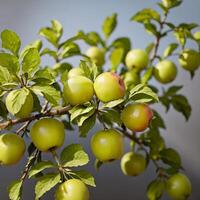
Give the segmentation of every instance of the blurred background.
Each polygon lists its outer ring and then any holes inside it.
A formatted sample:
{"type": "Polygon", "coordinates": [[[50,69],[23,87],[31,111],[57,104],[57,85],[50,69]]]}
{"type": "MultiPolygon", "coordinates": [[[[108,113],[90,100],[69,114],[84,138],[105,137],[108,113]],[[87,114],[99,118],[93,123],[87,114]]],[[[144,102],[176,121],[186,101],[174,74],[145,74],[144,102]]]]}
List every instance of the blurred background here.
{"type": "MultiPolygon", "coordinates": [[[[110,40],[120,36],[127,36],[131,38],[133,48],[145,48],[153,39],[150,35],[146,34],[141,25],[129,21],[130,17],[140,9],[147,7],[158,8],[155,0],[103,0],[99,1],[91,0],[59,0],[55,1],[49,0],[34,1],[28,0],[0,0],[0,32],[4,29],[11,29],[18,33],[22,40],[24,46],[39,37],[37,34],[41,27],[50,25],[50,20],[55,19],[59,20],[64,26],[64,34],[63,39],[73,36],[78,30],[93,31],[101,31],[101,26],[104,18],[114,12],[118,12],[118,25],[116,30],[110,40]]],[[[168,146],[176,148],[182,156],[183,165],[192,182],[193,188],[193,193],[190,200],[200,200],[200,194],[199,188],[200,184],[200,158],[199,160],[200,147],[199,143],[200,139],[200,75],[200,69],[192,81],[191,81],[189,73],[179,68],[179,75],[173,84],[180,85],[185,85],[181,92],[188,97],[192,106],[193,110],[190,120],[186,123],[185,119],[178,113],[172,110],[166,115],[163,107],[157,106],[158,111],[165,119],[167,127],[167,131],[163,131],[162,134],[166,139],[168,146]]],[[[88,139],[82,139],[78,138],[78,131],[67,132],[66,144],[81,142],[85,147],[91,156],[91,164],[87,167],[95,176],[97,187],[91,189],[91,200],[108,200],[112,199],[119,200],[143,200],[147,199],[145,195],[146,186],[155,177],[155,169],[150,164],[144,174],[135,178],[129,177],[125,177],[120,170],[119,162],[105,165],[97,172],[93,167],[93,163],[94,159],[90,151],[88,139]]],[[[200,23],[200,0],[185,0],[181,7],[172,10],[169,19],[176,24],[183,22],[195,22],[200,23]]],[[[18,178],[26,160],[25,158],[19,165],[11,167],[0,167],[0,200],[8,200],[6,188],[8,184],[13,180],[18,178]]],[[[34,199],[34,181],[27,181],[25,185],[23,199],[30,200],[34,199]]],[[[168,43],[174,41],[172,37],[163,40],[160,50],[167,46],[168,43]]],[[[53,192],[48,192],[42,199],[53,199],[53,192]]],[[[97,130],[101,128],[99,124],[90,132],[89,137],[97,130]]],[[[46,64],[51,64],[51,57],[49,62],[46,56],[43,62],[46,64]]],[[[83,53],[87,47],[81,43],[83,53]]],[[[192,43],[188,45],[192,48],[196,48],[195,44],[192,43]]],[[[78,60],[71,60],[76,64],[78,60]]],[[[126,149],[128,152],[128,140],[126,149]]],[[[169,199],[166,195],[163,199],[169,199]]],[[[44,155],[50,158],[49,154],[44,155]]],[[[158,84],[153,81],[154,85],[158,84]]]]}

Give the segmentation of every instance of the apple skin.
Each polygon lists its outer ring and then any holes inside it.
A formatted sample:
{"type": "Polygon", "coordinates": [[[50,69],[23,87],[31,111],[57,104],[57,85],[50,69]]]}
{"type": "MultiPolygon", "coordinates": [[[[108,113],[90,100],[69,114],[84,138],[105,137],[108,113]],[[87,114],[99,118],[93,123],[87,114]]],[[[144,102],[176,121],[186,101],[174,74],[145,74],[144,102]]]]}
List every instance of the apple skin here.
{"type": "Polygon", "coordinates": [[[130,70],[134,68],[139,69],[137,70],[141,70],[147,67],[149,60],[148,55],[144,50],[138,49],[134,49],[130,51],[129,51],[126,56],[125,61],[126,65],[128,68],[130,70]]]}
{"type": "Polygon", "coordinates": [[[153,112],[152,111],[149,107],[149,106],[143,103],[133,103],[128,105],[122,110],[121,117],[122,121],[127,128],[135,132],[139,132],[143,131],[149,126],[150,120],[151,120],[153,116],[153,112]]]}
{"type": "Polygon", "coordinates": [[[91,47],[86,51],[86,55],[90,58],[91,58],[91,59],[96,65],[100,67],[103,66],[104,62],[105,64],[105,58],[104,60],[105,55],[104,50],[94,46],[92,47],[91,47]]]}
{"type": "Polygon", "coordinates": [[[81,76],[75,76],[71,78],[67,80],[67,81],[64,85],[63,93],[64,99],[67,102],[72,105],[77,105],[85,103],[89,101],[93,98],[94,93],[93,82],[89,79],[87,77],[81,76]]]}
{"type": "Polygon", "coordinates": [[[137,176],[144,172],[146,168],[147,162],[146,164],[146,160],[144,156],[140,154],[132,152],[128,152],[122,157],[121,162],[121,168],[123,173],[128,176],[137,176]]]}
{"type": "Polygon", "coordinates": [[[84,76],[84,71],[79,67],[75,67],[77,68],[72,68],[68,73],[68,79],[69,79],[75,76],[84,76]]]}
{"type": "Polygon", "coordinates": [[[31,92],[28,93],[30,94],[28,94],[26,99],[23,105],[18,113],[14,114],[11,109],[10,106],[12,103],[10,102],[12,102],[14,97],[13,94],[16,91],[14,90],[10,92],[7,96],[5,101],[7,109],[9,112],[19,118],[24,118],[29,116],[33,109],[34,101],[33,103],[33,98],[31,92]]]}
{"type": "Polygon", "coordinates": [[[7,133],[0,135],[0,164],[8,165],[12,165],[17,163],[23,157],[25,150],[26,149],[24,140],[19,136],[14,133],[7,133]]]}
{"type": "Polygon", "coordinates": [[[104,72],[97,77],[94,82],[94,89],[97,96],[102,102],[107,102],[119,99],[124,97],[125,93],[125,85],[122,78],[115,73],[111,72],[104,72]]]}
{"type": "Polygon", "coordinates": [[[123,75],[123,78],[126,88],[131,88],[135,86],[140,83],[140,78],[138,73],[137,70],[133,69],[127,72],[123,75]]]}
{"type": "Polygon", "coordinates": [[[187,200],[190,195],[191,195],[192,191],[192,186],[190,181],[187,176],[181,173],[179,173],[172,175],[167,181],[166,185],[166,189],[169,196],[174,200],[187,200]]]}
{"type": "Polygon", "coordinates": [[[195,40],[199,43],[200,43],[200,31],[196,31],[198,32],[195,32],[193,36],[194,36],[195,40]]]}
{"type": "Polygon", "coordinates": [[[92,138],[90,143],[92,152],[97,159],[103,162],[108,162],[119,159],[121,158],[124,152],[124,140],[121,134],[117,131],[113,129],[109,129],[105,130],[102,130],[95,133],[92,138]]]}
{"type": "Polygon", "coordinates": [[[157,80],[162,83],[165,84],[172,82],[176,78],[177,74],[177,69],[176,65],[172,62],[168,60],[164,60],[160,62],[159,62],[154,69],[154,75],[157,80]]]}
{"type": "Polygon", "coordinates": [[[195,71],[200,65],[200,53],[194,50],[190,49],[185,49],[181,54],[179,58],[179,64],[185,69],[189,71],[195,71]]]}
{"type": "Polygon", "coordinates": [[[30,136],[35,146],[41,151],[47,151],[51,149],[60,147],[64,143],[65,135],[64,124],[56,119],[50,118],[43,118],[34,123],[30,130],[30,136]]]}
{"type": "Polygon", "coordinates": [[[162,0],[164,7],[168,8],[168,9],[172,7],[173,7],[174,3],[174,0],[162,0]]]}
{"type": "Polygon", "coordinates": [[[89,191],[87,187],[83,182],[78,179],[69,179],[60,185],[56,191],[55,196],[55,200],[89,200],[89,191]]]}

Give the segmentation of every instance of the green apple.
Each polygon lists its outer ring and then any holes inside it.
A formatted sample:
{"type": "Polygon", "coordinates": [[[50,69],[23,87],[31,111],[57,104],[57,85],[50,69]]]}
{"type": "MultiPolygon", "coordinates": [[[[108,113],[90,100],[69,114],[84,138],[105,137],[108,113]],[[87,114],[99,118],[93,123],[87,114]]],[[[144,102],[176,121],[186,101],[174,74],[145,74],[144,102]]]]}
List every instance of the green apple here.
{"type": "Polygon", "coordinates": [[[164,84],[172,82],[176,78],[177,74],[177,70],[176,65],[172,62],[168,60],[164,60],[160,62],[159,62],[154,69],[154,75],[156,79],[160,82],[164,84]]]}
{"type": "Polygon", "coordinates": [[[15,164],[23,157],[25,150],[25,143],[23,139],[19,136],[14,133],[6,133],[1,135],[0,136],[0,164],[9,165],[15,164]]]}
{"type": "Polygon", "coordinates": [[[75,76],[84,76],[84,71],[79,67],[75,67],[77,68],[72,68],[68,73],[68,79],[69,79],[75,76]]]}
{"type": "Polygon", "coordinates": [[[198,32],[195,32],[193,36],[194,36],[195,40],[199,43],[200,43],[200,31],[196,31],[198,32]]]}
{"type": "Polygon", "coordinates": [[[147,67],[148,65],[149,60],[148,55],[144,50],[138,49],[134,49],[130,51],[129,51],[126,56],[125,61],[126,65],[130,70],[134,68],[138,69],[136,70],[141,70],[147,67]]]}
{"type": "Polygon", "coordinates": [[[105,61],[104,59],[105,55],[104,50],[95,46],[92,47],[91,47],[86,51],[86,55],[91,58],[91,59],[96,65],[101,67],[104,63],[105,61]]]}
{"type": "Polygon", "coordinates": [[[185,69],[189,71],[195,71],[200,65],[200,53],[194,50],[190,49],[185,49],[181,54],[179,58],[179,62],[181,66],[185,69]]]}
{"type": "Polygon", "coordinates": [[[89,78],[82,76],[75,76],[71,78],[67,80],[67,81],[64,85],[63,94],[65,101],[71,104],[72,105],[77,105],[85,103],[89,101],[93,98],[94,92],[93,83],[89,78]]]}
{"type": "Polygon", "coordinates": [[[149,106],[143,103],[133,103],[128,105],[122,110],[121,117],[122,121],[127,128],[133,131],[138,132],[143,131],[149,126],[150,120],[151,120],[153,115],[152,111],[149,107],[149,106]]]}
{"type": "Polygon", "coordinates": [[[146,164],[146,160],[144,156],[138,153],[131,152],[127,152],[122,158],[121,161],[121,167],[122,171],[125,175],[132,176],[137,176],[144,172],[146,168],[147,162],[146,164]]]}
{"type": "Polygon", "coordinates": [[[140,77],[138,72],[136,71],[138,70],[133,69],[131,70],[130,71],[125,73],[123,76],[123,78],[126,88],[131,88],[135,86],[140,83],[140,77]]]}
{"type": "Polygon", "coordinates": [[[122,78],[115,73],[109,72],[104,72],[97,77],[94,82],[94,89],[97,96],[102,102],[107,102],[119,99],[124,97],[125,93],[125,86],[123,81],[122,78]]]}
{"type": "Polygon", "coordinates": [[[176,2],[175,0],[174,0],[162,0],[164,6],[169,9],[169,8],[173,7],[175,1],[176,2]]]}
{"type": "Polygon", "coordinates": [[[65,135],[64,124],[56,119],[50,118],[43,118],[34,123],[30,130],[30,136],[35,146],[41,151],[46,151],[62,146],[63,142],[64,144],[65,135]]]}
{"type": "Polygon", "coordinates": [[[89,191],[87,187],[83,182],[78,179],[69,179],[60,185],[56,191],[55,196],[55,200],[89,200],[89,191]]]}
{"type": "Polygon", "coordinates": [[[107,130],[103,130],[99,131],[93,135],[93,136],[90,143],[91,145],[91,149],[93,153],[97,159],[103,162],[107,162],[115,160],[120,159],[123,154],[124,150],[124,140],[121,134],[115,130],[113,129],[109,129],[107,130]]]}
{"type": "MultiPolygon", "coordinates": [[[[10,92],[7,96],[5,101],[7,109],[9,112],[19,118],[24,118],[29,116],[33,109],[34,102],[33,101],[33,97],[31,93],[28,89],[26,89],[28,93],[28,95],[26,97],[25,101],[20,109],[18,113],[13,113],[13,106],[12,108],[13,102],[15,102],[16,95],[15,95],[17,91],[22,90],[20,89],[18,90],[14,90],[10,92]]],[[[24,87],[23,89],[25,89],[24,87]]]]}
{"type": "Polygon", "coordinates": [[[181,173],[179,173],[172,175],[167,181],[166,186],[167,192],[170,197],[174,200],[187,200],[189,196],[190,196],[192,192],[192,188],[191,183],[187,176],[181,173]]]}

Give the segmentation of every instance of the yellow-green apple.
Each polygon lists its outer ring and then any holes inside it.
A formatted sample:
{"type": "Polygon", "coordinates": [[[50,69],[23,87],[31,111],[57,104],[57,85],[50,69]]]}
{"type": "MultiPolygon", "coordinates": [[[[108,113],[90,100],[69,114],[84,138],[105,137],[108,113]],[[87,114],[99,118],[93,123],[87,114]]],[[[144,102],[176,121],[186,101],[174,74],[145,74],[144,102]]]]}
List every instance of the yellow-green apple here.
{"type": "Polygon", "coordinates": [[[105,62],[104,57],[105,55],[104,50],[95,46],[92,47],[91,47],[86,51],[86,55],[91,58],[91,59],[96,65],[101,67],[104,63],[105,62]]]}
{"type": "Polygon", "coordinates": [[[122,171],[125,175],[132,176],[137,176],[143,172],[145,171],[147,163],[145,157],[141,154],[132,152],[128,152],[122,157],[121,162],[121,167],[122,171]]]}
{"type": "Polygon", "coordinates": [[[87,187],[83,182],[78,179],[69,179],[60,185],[57,189],[55,195],[55,200],[89,200],[89,191],[87,187]]]}
{"type": "Polygon", "coordinates": [[[129,129],[136,132],[144,131],[149,125],[150,122],[153,116],[153,112],[152,111],[148,105],[143,103],[134,103],[127,105],[123,110],[121,114],[121,118],[125,126],[129,129]]]}
{"type": "Polygon", "coordinates": [[[167,192],[170,197],[174,200],[187,200],[190,195],[191,195],[192,189],[191,183],[187,176],[181,173],[179,173],[172,175],[167,181],[166,186],[167,192]]]}
{"type": "Polygon", "coordinates": [[[198,32],[195,32],[193,36],[194,36],[195,40],[199,43],[200,43],[200,31],[196,31],[198,32]]]}
{"type": "Polygon", "coordinates": [[[127,72],[123,75],[123,78],[126,88],[131,88],[135,86],[140,83],[140,79],[138,71],[134,69],[131,70],[127,72]]]}
{"type": "Polygon", "coordinates": [[[15,102],[16,96],[16,92],[18,92],[19,91],[23,89],[21,89],[11,91],[7,96],[5,101],[7,109],[9,112],[19,118],[24,118],[29,116],[33,109],[33,103],[34,105],[33,98],[33,97],[31,93],[28,89],[23,88],[24,91],[25,89],[27,93],[27,95],[24,102],[23,103],[23,104],[17,113],[13,113],[13,102],[15,102]]]}
{"type": "Polygon", "coordinates": [[[195,71],[200,65],[200,53],[194,50],[190,49],[184,49],[179,58],[179,62],[181,66],[185,69],[189,71],[195,71]]]}
{"type": "Polygon", "coordinates": [[[63,123],[56,119],[50,118],[43,118],[34,123],[30,130],[30,136],[35,146],[41,151],[46,151],[60,147],[64,142],[65,136],[65,132],[63,123]]]}
{"type": "Polygon", "coordinates": [[[64,85],[63,94],[65,101],[72,105],[77,105],[85,103],[89,101],[93,98],[94,92],[93,83],[89,78],[82,76],[74,76],[69,79],[68,79],[64,85]]]}
{"type": "Polygon", "coordinates": [[[176,78],[177,74],[177,69],[175,64],[171,61],[167,60],[162,60],[164,61],[159,62],[154,69],[154,75],[156,79],[160,82],[164,84],[172,82],[176,78]]]}
{"type": "Polygon", "coordinates": [[[75,67],[77,68],[72,68],[68,73],[68,79],[69,79],[75,76],[84,76],[84,71],[79,67],[75,67]]]}
{"type": "Polygon", "coordinates": [[[127,66],[129,70],[130,69],[136,68],[137,70],[141,70],[147,67],[149,60],[148,55],[144,50],[138,49],[134,49],[130,51],[129,51],[126,56],[125,60],[126,66],[127,66]]]}
{"type": "Polygon", "coordinates": [[[110,72],[104,72],[97,77],[94,82],[94,89],[97,96],[102,102],[107,102],[119,99],[124,97],[125,93],[125,87],[123,79],[118,75],[116,73],[110,72]]]}
{"type": "Polygon", "coordinates": [[[91,145],[91,149],[93,153],[97,159],[103,162],[107,162],[115,160],[120,159],[123,154],[124,150],[124,140],[121,134],[117,131],[113,129],[108,129],[106,130],[102,130],[95,133],[92,138],[90,143],[91,145]]]}
{"type": "Polygon", "coordinates": [[[15,164],[23,157],[25,150],[25,143],[23,139],[19,136],[14,133],[6,133],[1,135],[0,136],[0,164],[9,165],[15,164]]]}

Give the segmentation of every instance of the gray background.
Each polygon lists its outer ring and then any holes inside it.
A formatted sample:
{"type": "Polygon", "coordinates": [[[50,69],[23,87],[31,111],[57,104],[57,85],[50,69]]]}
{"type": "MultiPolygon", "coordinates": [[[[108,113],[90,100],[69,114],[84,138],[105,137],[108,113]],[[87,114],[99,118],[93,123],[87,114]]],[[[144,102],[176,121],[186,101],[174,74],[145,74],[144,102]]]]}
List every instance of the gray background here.
{"type": "MultiPolygon", "coordinates": [[[[138,48],[145,48],[148,42],[152,41],[152,37],[146,34],[140,25],[129,22],[130,17],[138,10],[145,7],[154,7],[156,1],[152,0],[103,0],[99,1],[89,0],[59,0],[55,1],[47,0],[40,1],[20,0],[16,1],[6,0],[0,0],[0,31],[6,28],[12,29],[18,33],[22,39],[24,45],[38,38],[37,33],[40,27],[49,25],[51,19],[58,19],[63,24],[65,31],[64,38],[70,37],[78,30],[82,29],[88,31],[95,30],[100,31],[100,27],[105,16],[109,15],[114,12],[119,13],[119,24],[117,29],[110,39],[120,36],[127,36],[131,37],[133,43],[133,47],[138,48]]],[[[166,116],[162,107],[157,106],[158,110],[165,118],[168,129],[162,132],[167,141],[168,146],[177,148],[182,156],[183,161],[183,165],[193,184],[193,194],[190,200],[200,200],[200,194],[199,188],[200,184],[200,163],[199,154],[200,150],[199,143],[200,138],[199,134],[200,126],[199,120],[200,116],[200,78],[199,80],[200,70],[196,73],[195,79],[191,82],[189,74],[179,68],[179,77],[173,84],[183,84],[185,88],[181,90],[190,100],[193,110],[193,112],[189,122],[187,124],[181,115],[172,110],[166,116]]],[[[91,199],[96,200],[106,200],[110,199],[121,200],[129,200],[134,199],[141,200],[145,200],[145,189],[148,182],[154,178],[155,173],[153,167],[150,165],[144,174],[136,178],[132,178],[123,176],[120,170],[119,163],[116,162],[112,164],[103,166],[100,172],[96,173],[92,166],[88,166],[89,170],[95,175],[97,188],[91,190],[91,199]]],[[[184,22],[190,22],[194,21],[199,23],[200,15],[199,11],[200,5],[200,0],[185,0],[184,4],[178,9],[172,11],[170,17],[175,23],[184,22]]],[[[7,168],[3,167],[0,168],[0,199],[4,200],[8,199],[6,191],[6,185],[14,179],[18,179],[20,171],[23,169],[24,159],[19,165],[7,168]]],[[[84,143],[86,149],[90,152],[87,139],[79,139],[76,132],[67,134],[67,143],[80,142],[84,143]]],[[[34,199],[33,190],[33,184],[27,183],[24,189],[24,199],[29,200],[34,199]]],[[[169,42],[173,41],[170,37],[162,42],[161,51],[169,42]]],[[[53,199],[53,194],[50,193],[42,199],[53,199]]],[[[191,43],[190,46],[196,48],[195,44],[191,43]]],[[[153,81],[154,85],[158,83],[153,81]]],[[[168,199],[167,196],[162,199],[168,199]]],[[[93,157],[90,158],[93,162],[93,157]]],[[[84,45],[81,46],[85,49],[84,45]]]]}

